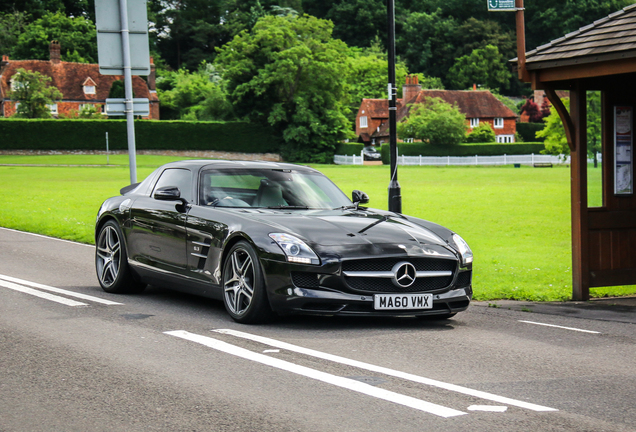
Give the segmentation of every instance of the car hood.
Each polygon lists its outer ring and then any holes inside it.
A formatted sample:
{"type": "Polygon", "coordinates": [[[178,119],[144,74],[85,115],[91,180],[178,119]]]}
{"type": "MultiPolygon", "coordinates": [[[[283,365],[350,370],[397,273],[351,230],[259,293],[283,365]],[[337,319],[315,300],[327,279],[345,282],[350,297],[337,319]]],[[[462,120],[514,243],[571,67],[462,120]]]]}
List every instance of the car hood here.
{"type": "Polygon", "coordinates": [[[305,211],[295,211],[261,210],[242,214],[253,220],[270,226],[273,232],[281,232],[293,234],[301,238],[318,253],[323,256],[332,254],[341,255],[361,254],[388,255],[431,256],[456,258],[457,254],[438,233],[417,224],[398,214],[370,209],[365,210],[305,211]]]}

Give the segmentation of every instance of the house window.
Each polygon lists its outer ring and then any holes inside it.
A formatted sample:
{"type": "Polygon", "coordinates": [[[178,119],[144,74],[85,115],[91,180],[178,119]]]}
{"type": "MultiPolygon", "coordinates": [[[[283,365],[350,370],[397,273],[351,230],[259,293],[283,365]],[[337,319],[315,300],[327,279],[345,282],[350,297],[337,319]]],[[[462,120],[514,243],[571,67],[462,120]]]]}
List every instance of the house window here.
{"type": "Polygon", "coordinates": [[[494,121],[494,127],[497,128],[503,128],[504,126],[504,119],[502,118],[495,118],[494,121]]]}
{"type": "Polygon", "coordinates": [[[96,93],[95,86],[93,85],[86,85],[83,87],[85,95],[86,94],[94,94],[96,93]]]}
{"type": "Polygon", "coordinates": [[[367,116],[361,116],[359,120],[360,120],[360,128],[364,128],[368,127],[368,125],[367,116]]]}
{"type": "Polygon", "coordinates": [[[47,105],[50,110],[51,114],[55,114],[54,115],[58,114],[58,108],[57,103],[53,103],[55,104],[49,104],[47,105]]]}
{"type": "Polygon", "coordinates": [[[496,142],[499,143],[513,143],[514,141],[514,135],[497,135],[496,138],[496,142]]]}
{"type": "Polygon", "coordinates": [[[470,118],[470,128],[475,128],[479,126],[479,118],[470,118]]]}

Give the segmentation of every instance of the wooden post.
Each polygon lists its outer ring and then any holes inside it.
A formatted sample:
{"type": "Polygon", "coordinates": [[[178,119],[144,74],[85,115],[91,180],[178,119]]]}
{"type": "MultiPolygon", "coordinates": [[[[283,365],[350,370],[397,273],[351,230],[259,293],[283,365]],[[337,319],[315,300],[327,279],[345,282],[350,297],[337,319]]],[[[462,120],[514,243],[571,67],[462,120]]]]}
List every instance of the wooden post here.
{"type": "Polygon", "coordinates": [[[530,78],[525,66],[526,60],[525,32],[524,11],[524,4],[523,0],[515,0],[516,14],[517,51],[518,65],[518,76],[521,81],[529,82],[530,78]]]}
{"type": "Polygon", "coordinates": [[[586,89],[577,81],[570,92],[570,114],[574,129],[573,144],[574,148],[571,152],[571,200],[572,234],[572,263],[573,285],[572,292],[573,300],[580,300],[587,301],[589,297],[589,288],[590,284],[589,271],[588,213],[587,198],[587,132],[586,109],[586,89]]]}

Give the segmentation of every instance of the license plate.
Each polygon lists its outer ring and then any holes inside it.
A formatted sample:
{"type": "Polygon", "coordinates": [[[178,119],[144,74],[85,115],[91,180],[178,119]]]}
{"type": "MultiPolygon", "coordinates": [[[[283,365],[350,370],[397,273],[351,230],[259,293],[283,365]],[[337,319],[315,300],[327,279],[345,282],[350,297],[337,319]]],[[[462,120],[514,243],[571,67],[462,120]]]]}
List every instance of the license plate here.
{"type": "Polygon", "coordinates": [[[374,297],[374,310],[400,310],[423,309],[431,309],[433,301],[432,294],[376,294],[374,297]]]}

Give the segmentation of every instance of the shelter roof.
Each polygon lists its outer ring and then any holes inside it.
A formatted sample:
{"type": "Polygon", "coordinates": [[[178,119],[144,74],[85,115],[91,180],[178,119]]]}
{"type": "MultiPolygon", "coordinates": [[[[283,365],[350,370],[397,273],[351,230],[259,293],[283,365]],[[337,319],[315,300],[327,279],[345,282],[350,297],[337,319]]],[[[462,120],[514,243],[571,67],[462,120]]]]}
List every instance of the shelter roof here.
{"type": "Polygon", "coordinates": [[[623,9],[580,29],[526,53],[526,66],[527,70],[533,70],[563,66],[573,65],[636,57],[636,3],[623,9]]]}

